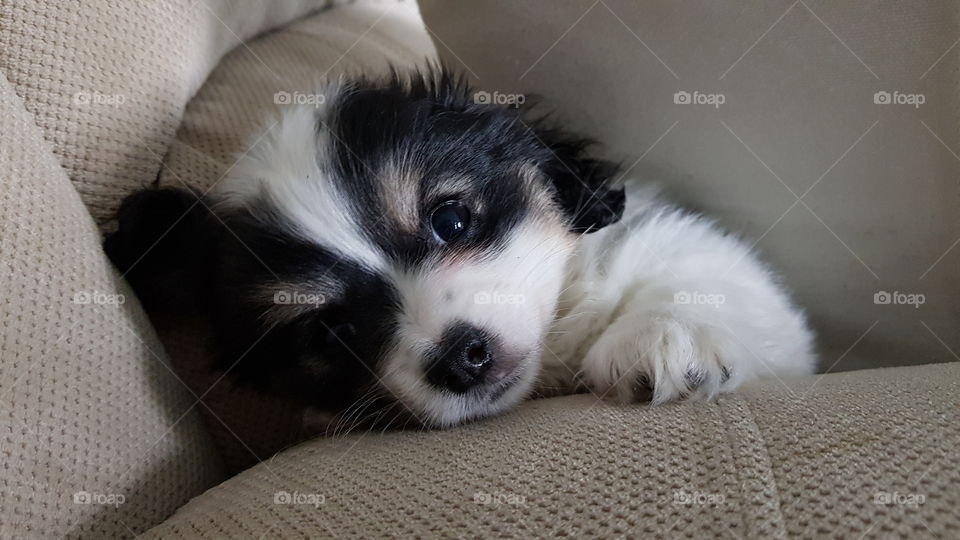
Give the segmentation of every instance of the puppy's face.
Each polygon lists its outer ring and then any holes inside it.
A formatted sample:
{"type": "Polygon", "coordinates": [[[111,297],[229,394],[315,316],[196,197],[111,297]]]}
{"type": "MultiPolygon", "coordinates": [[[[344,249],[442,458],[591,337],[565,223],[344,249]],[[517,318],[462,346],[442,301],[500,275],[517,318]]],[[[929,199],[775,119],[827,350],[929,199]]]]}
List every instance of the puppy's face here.
{"type": "Polygon", "coordinates": [[[370,420],[405,419],[432,426],[446,426],[502,411],[527,396],[537,375],[541,340],[553,316],[566,265],[578,235],[616,221],[622,211],[623,192],[605,187],[613,168],[582,156],[582,143],[525,123],[517,110],[472,103],[470,91],[443,72],[378,83],[348,83],[326,89],[324,107],[289,107],[221,183],[209,205],[217,216],[203,227],[221,230],[211,237],[208,303],[226,365],[242,377],[290,390],[316,406],[336,412],[364,402],[370,420]]]}

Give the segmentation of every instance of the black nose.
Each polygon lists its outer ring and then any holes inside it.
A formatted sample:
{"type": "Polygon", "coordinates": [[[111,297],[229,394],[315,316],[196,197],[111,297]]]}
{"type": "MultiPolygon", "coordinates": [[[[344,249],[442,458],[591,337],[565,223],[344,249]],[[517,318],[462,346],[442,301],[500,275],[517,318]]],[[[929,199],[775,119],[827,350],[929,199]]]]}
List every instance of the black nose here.
{"type": "Polygon", "coordinates": [[[456,393],[463,393],[482,382],[493,363],[492,344],[488,335],[478,328],[463,324],[459,324],[445,332],[440,344],[434,352],[427,370],[427,378],[430,383],[438,387],[444,388],[456,393]]]}

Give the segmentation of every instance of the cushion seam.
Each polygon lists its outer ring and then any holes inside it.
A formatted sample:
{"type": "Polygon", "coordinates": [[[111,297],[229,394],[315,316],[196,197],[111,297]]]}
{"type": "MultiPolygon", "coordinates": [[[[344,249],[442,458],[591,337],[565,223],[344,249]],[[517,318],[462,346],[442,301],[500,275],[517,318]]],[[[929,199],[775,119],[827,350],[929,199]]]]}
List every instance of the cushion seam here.
{"type": "Polygon", "coordinates": [[[782,538],[787,536],[777,481],[768,447],[746,398],[740,395],[734,395],[730,399],[721,401],[721,408],[725,413],[731,429],[727,433],[740,486],[741,504],[740,513],[744,523],[746,537],[763,536],[782,538]]]}

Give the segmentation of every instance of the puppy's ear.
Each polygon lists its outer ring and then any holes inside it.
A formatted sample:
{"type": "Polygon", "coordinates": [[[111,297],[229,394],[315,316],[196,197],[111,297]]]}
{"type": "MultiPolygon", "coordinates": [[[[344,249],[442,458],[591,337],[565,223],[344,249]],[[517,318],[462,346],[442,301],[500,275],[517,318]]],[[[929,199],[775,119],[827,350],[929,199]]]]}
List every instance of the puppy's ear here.
{"type": "Polygon", "coordinates": [[[182,189],[164,188],[141,190],[130,195],[122,202],[117,214],[119,225],[117,231],[107,236],[104,243],[104,251],[129,282],[148,311],[176,312],[198,306],[211,277],[218,230],[208,208],[195,193],[182,189]]]}
{"type": "Polygon", "coordinates": [[[541,142],[548,147],[550,154],[545,161],[540,163],[540,168],[553,184],[559,204],[568,217],[571,230],[578,233],[591,233],[620,220],[624,211],[625,197],[623,185],[612,185],[619,168],[616,164],[588,156],[587,151],[593,142],[588,140],[572,137],[558,129],[535,129],[541,142]]]}

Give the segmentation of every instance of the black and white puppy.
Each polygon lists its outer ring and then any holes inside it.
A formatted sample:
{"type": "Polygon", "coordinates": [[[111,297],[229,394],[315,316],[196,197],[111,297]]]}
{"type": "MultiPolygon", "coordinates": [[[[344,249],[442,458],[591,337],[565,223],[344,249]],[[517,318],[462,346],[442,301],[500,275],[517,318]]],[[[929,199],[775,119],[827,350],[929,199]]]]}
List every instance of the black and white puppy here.
{"type": "Polygon", "coordinates": [[[665,206],[636,184],[614,185],[616,166],[587,156],[587,142],[528,118],[521,109],[476,103],[469,87],[444,70],[430,69],[379,81],[341,81],[324,89],[325,106],[285,106],[278,124],[238,162],[213,193],[200,202],[192,191],[177,189],[144,190],[127,197],[119,211],[119,229],[105,242],[108,255],[128,277],[148,309],[174,311],[200,305],[209,316],[224,366],[240,378],[294,396],[319,409],[336,413],[374,397],[377,408],[399,410],[421,425],[444,427],[505,411],[527,397],[587,390],[625,400],[708,399],[764,374],[804,374],[813,370],[812,336],[803,315],[749,248],[703,219],[665,206]]]}

